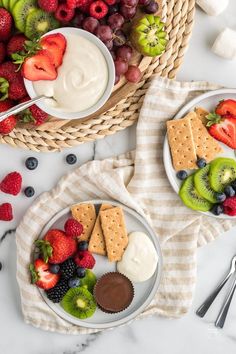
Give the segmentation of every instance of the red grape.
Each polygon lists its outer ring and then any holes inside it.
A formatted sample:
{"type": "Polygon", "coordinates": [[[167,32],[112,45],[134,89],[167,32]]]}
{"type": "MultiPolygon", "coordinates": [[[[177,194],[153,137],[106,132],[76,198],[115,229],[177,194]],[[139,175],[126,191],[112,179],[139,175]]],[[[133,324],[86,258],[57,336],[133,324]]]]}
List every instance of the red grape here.
{"type": "Polygon", "coordinates": [[[156,2],[155,0],[151,0],[149,4],[146,7],[145,5],[144,11],[149,14],[152,14],[157,12],[159,8],[159,6],[156,2]]]}
{"type": "Polygon", "coordinates": [[[99,21],[96,19],[92,17],[88,17],[84,19],[83,24],[83,29],[89,32],[94,33],[97,28],[99,25],[99,21]]]}
{"type": "Polygon", "coordinates": [[[127,45],[124,45],[120,47],[117,50],[117,57],[128,62],[129,62],[132,56],[132,49],[131,47],[127,45]]]}
{"type": "Polygon", "coordinates": [[[132,65],[128,67],[128,69],[125,74],[126,79],[130,82],[134,83],[138,83],[140,81],[142,74],[140,70],[137,66],[132,65]]]}
{"type": "Polygon", "coordinates": [[[100,25],[100,27],[99,25],[95,31],[95,34],[98,38],[104,42],[110,41],[112,38],[112,31],[110,27],[106,25],[100,25]]]}
{"type": "Polygon", "coordinates": [[[114,14],[108,17],[108,18],[107,22],[109,26],[110,26],[112,30],[120,29],[124,23],[124,17],[118,13],[114,14]]]}
{"type": "Polygon", "coordinates": [[[112,50],[113,46],[113,40],[111,40],[104,42],[104,43],[110,52],[112,50]]]}
{"type": "Polygon", "coordinates": [[[147,6],[150,2],[152,0],[139,0],[138,4],[142,6],[147,6]]]}
{"type": "Polygon", "coordinates": [[[115,86],[120,80],[120,75],[116,74],[115,77],[115,84],[114,82],[115,86]]]}
{"type": "Polygon", "coordinates": [[[115,69],[117,75],[121,75],[125,73],[128,69],[128,64],[127,62],[122,60],[118,58],[114,61],[115,69]]]}
{"type": "Polygon", "coordinates": [[[113,41],[115,46],[119,47],[125,44],[126,42],[126,37],[123,31],[121,30],[117,30],[116,32],[115,30],[114,37],[113,41]]]}
{"type": "Polygon", "coordinates": [[[113,4],[115,5],[109,6],[108,13],[110,15],[114,14],[118,12],[119,12],[119,8],[117,4],[113,4]]]}
{"type": "Polygon", "coordinates": [[[114,61],[115,61],[116,57],[116,55],[113,49],[112,51],[111,49],[110,53],[114,61]]]}
{"type": "Polygon", "coordinates": [[[138,0],[122,0],[120,1],[121,5],[124,5],[130,7],[136,7],[138,3],[138,0]]]}
{"type": "Polygon", "coordinates": [[[78,13],[78,15],[77,13],[73,19],[73,25],[76,27],[81,28],[82,26],[83,21],[85,17],[84,14],[80,13],[78,13]]]}
{"type": "Polygon", "coordinates": [[[133,18],[135,15],[137,10],[136,7],[130,7],[125,5],[121,5],[120,9],[120,13],[122,14],[124,18],[128,20],[133,18]]]}

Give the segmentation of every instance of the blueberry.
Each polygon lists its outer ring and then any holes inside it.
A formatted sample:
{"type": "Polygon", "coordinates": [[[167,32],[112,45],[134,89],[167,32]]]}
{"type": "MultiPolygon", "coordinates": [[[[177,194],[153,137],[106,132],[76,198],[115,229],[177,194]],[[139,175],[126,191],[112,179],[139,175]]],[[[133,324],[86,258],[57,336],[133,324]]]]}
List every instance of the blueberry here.
{"type": "Polygon", "coordinates": [[[72,288],[78,287],[80,283],[80,279],[75,277],[76,278],[73,278],[69,279],[68,284],[69,287],[72,288]]]}
{"type": "Polygon", "coordinates": [[[181,170],[179,171],[178,171],[176,175],[178,179],[183,180],[185,180],[188,176],[187,172],[185,170],[181,170]]]}
{"type": "Polygon", "coordinates": [[[77,267],[77,268],[76,272],[78,277],[80,278],[84,278],[86,274],[86,269],[82,267],[77,267]]]}
{"type": "Polygon", "coordinates": [[[0,272],[2,269],[2,263],[0,261],[0,272]]]}
{"type": "Polygon", "coordinates": [[[217,201],[221,203],[225,201],[226,197],[225,193],[215,193],[215,198],[216,196],[217,201]]]}
{"type": "Polygon", "coordinates": [[[81,251],[86,251],[88,248],[88,243],[86,241],[82,241],[78,243],[78,250],[81,251]]]}
{"type": "Polygon", "coordinates": [[[207,163],[205,159],[203,158],[201,158],[197,160],[197,165],[200,169],[201,168],[205,167],[207,163]]]}
{"type": "Polygon", "coordinates": [[[30,186],[29,186],[25,188],[24,193],[26,197],[30,197],[34,196],[35,192],[34,188],[30,186]]]}
{"type": "Polygon", "coordinates": [[[235,191],[233,187],[229,185],[225,187],[224,192],[225,193],[227,197],[233,197],[235,195],[235,191]]]}
{"type": "Polygon", "coordinates": [[[60,270],[60,265],[58,264],[50,264],[49,267],[50,272],[54,274],[58,274],[60,270]]]}
{"type": "Polygon", "coordinates": [[[76,155],[72,154],[68,154],[66,157],[66,162],[71,165],[75,164],[77,162],[77,158],[76,155]]]}
{"type": "Polygon", "coordinates": [[[235,191],[236,193],[236,180],[234,180],[231,184],[231,185],[235,191]]]}
{"type": "Polygon", "coordinates": [[[30,158],[27,158],[25,162],[25,166],[30,170],[32,170],[36,169],[38,165],[38,161],[37,158],[33,157],[28,157],[30,158]]]}
{"type": "Polygon", "coordinates": [[[222,205],[218,204],[217,204],[213,205],[213,206],[210,211],[215,215],[218,216],[223,213],[223,209],[222,205]]]}

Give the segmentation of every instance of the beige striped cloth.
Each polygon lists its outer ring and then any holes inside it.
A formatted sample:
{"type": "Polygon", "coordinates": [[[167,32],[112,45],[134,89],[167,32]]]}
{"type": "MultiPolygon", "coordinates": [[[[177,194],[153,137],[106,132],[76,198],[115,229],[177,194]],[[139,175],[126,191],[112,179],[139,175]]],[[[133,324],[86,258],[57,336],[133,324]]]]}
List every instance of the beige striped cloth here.
{"type": "Polygon", "coordinates": [[[197,246],[201,246],[211,241],[216,237],[236,224],[231,221],[223,221],[194,212],[184,206],[172,189],[166,177],[162,159],[162,151],[166,128],[165,124],[166,120],[171,119],[184,104],[205,91],[217,88],[207,83],[180,83],[156,77],[152,82],[144,101],[137,128],[137,147],[135,152],[131,152],[121,156],[100,161],[89,162],[63,178],[52,192],[42,194],[34,203],[28,211],[17,229],[16,237],[17,243],[17,279],[19,284],[24,318],[27,323],[46,330],[72,334],[85,333],[90,333],[95,331],[75,326],[67,322],[51,311],[41,297],[36,287],[31,285],[28,272],[28,265],[31,260],[34,241],[38,236],[42,228],[56,212],[74,203],[94,199],[115,199],[128,206],[145,216],[153,227],[161,244],[164,260],[164,269],[162,282],[156,295],[149,307],[144,311],[140,317],[155,314],[176,318],[186,314],[191,305],[196,279],[196,256],[197,246]]]}

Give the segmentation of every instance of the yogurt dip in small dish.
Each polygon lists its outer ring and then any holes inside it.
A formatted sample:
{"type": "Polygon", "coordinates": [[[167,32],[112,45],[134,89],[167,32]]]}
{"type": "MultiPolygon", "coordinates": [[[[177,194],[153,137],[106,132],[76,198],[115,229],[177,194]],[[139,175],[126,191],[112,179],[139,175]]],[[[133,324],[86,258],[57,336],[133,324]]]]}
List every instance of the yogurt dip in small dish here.
{"type": "Polygon", "coordinates": [[[36,105],[51,115],[59,118],[70,119],[83,118],[95,112],[105,104],[109,97],[112,91],[114,83],[115,75],[113,60],[105,45],[96,37],[90,33],[76,28],[62,28],[47,33],[47,35],[53,33],[62,33],[65,37],[67,41],[67,45],[62,64],[58,69],[58,75],[55,80],[25,81],[26,88],[31,98],[42,95],[48,96],[36,105]]]}

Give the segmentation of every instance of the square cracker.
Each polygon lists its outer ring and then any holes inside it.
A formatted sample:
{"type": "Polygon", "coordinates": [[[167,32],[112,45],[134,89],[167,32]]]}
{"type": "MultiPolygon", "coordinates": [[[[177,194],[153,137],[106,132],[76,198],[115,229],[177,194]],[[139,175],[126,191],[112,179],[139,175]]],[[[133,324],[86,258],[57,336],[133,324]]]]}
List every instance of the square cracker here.
{"type": "Polygon", "coordinates": [[[99,213],[97,217],[95,225],[90,238],[88,250],[93,253],[95,253],[101,255],[106,255],[106,246],[104,237],[101,225],[100,218],[100,212],[108,209],[112,208],[112,206],[108,204],[102,204],[100,208],[99,213]]]}
{"type": "Polygon", "coordinates": [[[207,123],[207,121],[208,121],[206,117],[209,113],[210,112],[201,107],[196,107],[195,110],[194,110],[197,116],[202,122],[204,125],[205,127],[207,123]]]}
{"type": "Polygon", "coordinates": [[[118,207],[115,207],[110,209],[100,212],[100,216],[101,224],[105,240],[107,252],[108,260],[112,262],[116,261],[120,261],[126,248],[128,244],[128,238],[126,229],[125,220],[122,208],[118,207]]]}
{"type": "Polygon", "coordinates": [[[202,158],[203,158],[208,162],[212,161],[216,156],[217,155],[223,151],[221,147],[215,139],[209,134],[207,129],[203,124],[201,120],[200,120],[195,112],[191,112],[186,116],[190,121],[191,126],[193,135],[194,142],[196,150],[197,157],[202,158]]]}
{"type": "Polygon", "coordinates": [[[80,204],[71,207],[71,210],[73,218],[80,222],[83,226],[84,230],[80,237],[79,238],[80,241],[84,241],[82,240],[88,241],[93,230],[96,219],[96,213],[95,208],[93,204],[80,204]]]}
{"type": "Polygon", "coordinates": [[[171,151],[173,166],[176,171],[184,169],[193,169],[197,168],[196,163],[197,158],[196,153],[193,137],[190,121],[187,117],[181,119],[175,120],[167,121],[167,131],[168,139],[171,151]]]}

